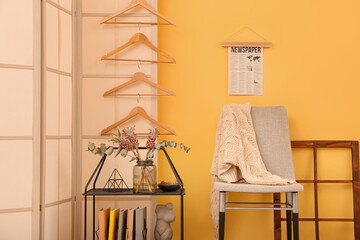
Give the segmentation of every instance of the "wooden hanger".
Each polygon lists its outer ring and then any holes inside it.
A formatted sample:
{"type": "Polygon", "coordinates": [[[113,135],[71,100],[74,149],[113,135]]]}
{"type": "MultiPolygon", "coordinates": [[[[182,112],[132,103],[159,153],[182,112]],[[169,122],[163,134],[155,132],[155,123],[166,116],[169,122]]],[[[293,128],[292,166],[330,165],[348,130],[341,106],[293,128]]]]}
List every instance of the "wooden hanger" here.
{"type": "Polygon", "coordinates": [[[118,48],[113,50],[102,57],[101,60],[105,60],[126,61],[136,61],[142,62],[163,63],[176,63],[176,60],[170,56],[153,45],[150,41],[144,34],[140,33],[137,33],[132,36],[128,42],[118,48]],[[160,61],[152,60],[132,59],[126,59],[108,58],[115,54],[132,45],[139,42],[143,44],[144,44],[153,50],[170,60],[171,61],[160,61]]]}
{"type": "MultiPolygon", "coordinates": [[[[160,133],[160,135],[176,135],[175,131],[172,129],[154,119],[149,116],[143,108],[139,107],[134,107],[126,117],[115,123],[109,126],[101,131],[101,135],[109,135],[111,134],[110,131],[117,127],[121,125],[125,122],[138,115],[139,115],[151,122],[164,129],[169,132],[167,133],[160,133]]],[[[148,135],[148,133],[135,133],[138,135],[148,135]]]]}
{"type": "Polygon", "coordinates": [[[107,17],[101,21],[101,24],[142,24],[161,25],[177,25],[172,20],[163,15],[156,11],[144,0],[132,0],[128,7],[120,11],[115,13],[111,16],[107,17]],[[123,22],[109,21],[111,20],[122,15],[124,13],[136,7],[139,6],[147,10],[153,14],[157,16],[166,21],[165,23],[155,22],[123,22]]]}
{"type": "Polygon", "coordinates": [[[107,91],[102,95],[104,96],[175,96],[175,93],[149,80],[143,72],[137,72],[133,75],[132,79],[122,84],[107,91]],[[151,86],[161,90],[167,93],[168,94],[113,94],[117,92],[117,91],[126,87],[129,85],[136,83],[137,82],[143,82],[151,86]]]}

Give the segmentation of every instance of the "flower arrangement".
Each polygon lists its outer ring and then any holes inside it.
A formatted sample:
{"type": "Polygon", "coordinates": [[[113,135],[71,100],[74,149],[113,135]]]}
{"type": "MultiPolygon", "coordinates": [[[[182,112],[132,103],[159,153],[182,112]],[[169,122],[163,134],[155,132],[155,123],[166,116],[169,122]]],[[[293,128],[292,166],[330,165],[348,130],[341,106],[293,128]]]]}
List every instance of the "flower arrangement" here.
{"type": "MultiPolygon", "coordinates": [[[[158,129],[156,128],[149,129],[149,133],[147,138],[146,147],[147,151],[145,159],[142,159],[138,148],[139,144],[135,131],[135,126],[131,127],[128,127],[121,130],[117,129],[115,133],[111,137],[109,140],[117,147],[117,151],[115,157],[119,155],[123,157],[131,157],[130,161],[145,161],[149,160],[151,161],[154,157],[154,151],[166,147],[171,147],[175,148],[178,146],[183,149],[187,154],[191,148],[186,146],[182,143],[178,144],[177,142],[173,141],[167,141],[165,140],[159,143],[156,143],[158,136],[160,133],[158,129]]],[[[95,154],[102,156],[105,154],[110,155],[116,150],[113,145],[108,147],[104,144],[100,144],[100,147],[96,147],[94,143],[90,142],[88,144],[88,150],[95,154]]]]}
{"type": "Polygon", "coordinates": [[[160,133],[157,128],[150,129],[147,137],[146,146],[147,151],[145,159],[142,159],[139,150],[139,143],[135,131],[135,126],[131,127],[128,127],[121,130],[121,132],[118,128],[109,140],[116,146],[110,146],[108,147],[104,144],[100,144],[100,147],[96,147],[94,143],[89,142],[88,146],[88,150],[95,154],[103,156],[105,155],[111,155],[114,151],[116,152],[115,157],[119,155],[123,157],[130,157],[130,161],[136,160],[137,164],[133,170],[133,176],[134,192],[145,191],[152,192],[156,190],[156,168],[151,164],[154,157],[154,151],[167,147],[172,147],[176,148],[178,146],[186,152],[189,152],[190,148],[181,143],[179,144],[174,141],[167,141],[165,140],[159,143],[156,143],[158,136],[160,133]]]}

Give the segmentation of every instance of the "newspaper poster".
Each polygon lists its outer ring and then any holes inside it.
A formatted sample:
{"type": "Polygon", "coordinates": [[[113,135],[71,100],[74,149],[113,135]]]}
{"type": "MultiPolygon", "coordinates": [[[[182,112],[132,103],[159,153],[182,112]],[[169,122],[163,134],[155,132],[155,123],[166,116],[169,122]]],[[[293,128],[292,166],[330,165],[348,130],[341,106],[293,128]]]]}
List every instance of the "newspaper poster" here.
{"type": "Polygon", "coordinates": [[[263,47],[238,46],[236,47],[230,46],[232,47],[228,47],[229,51],[229,59],[228,94],[231,95],[263,95],[263,47]]]}

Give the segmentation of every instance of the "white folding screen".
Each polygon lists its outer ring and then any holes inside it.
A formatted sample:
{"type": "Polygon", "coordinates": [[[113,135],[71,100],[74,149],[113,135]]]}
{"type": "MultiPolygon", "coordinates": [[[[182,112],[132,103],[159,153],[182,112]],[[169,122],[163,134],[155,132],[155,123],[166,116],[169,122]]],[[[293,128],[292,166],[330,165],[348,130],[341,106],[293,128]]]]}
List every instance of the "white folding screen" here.
{"type": "MultiPolygon", "coordinates": [[[[132,108],[139,106],[145,109],[147,113],[155,119],[157,118],[157,97],[142,97],[138,99],[134,97],[103,97],[104,92],[129,80],[135,72],[144,72],[152,82],[157,82],[157,64],[149,63],[106,61],[100,59],[104,54],[124,44],[136,33],[140,32],[146,35],[156,47],[157,43],[157,25],[122,25],[100,24],[101,19],[129,6],[130,0],[110,0],[106,1],[90,0],[77,1],[77,84],[78,88],[77,97],[77,144],[83,148],[77,152],[77,169],[81,169],[77,173],[77,216],[81,214],[82,218],[77,217],[76,232],[77,239],[82,239],[84,234],[83,203],[80,199],[85,186],[100,159],[98,155],[96,157],[86,150],[89,141],[99,144],[103,143],[110,144],[107,140],[110,136],[100,136],[100,132],[105,128],[128,115],[132,108]]],[[[113,208],[118,207],[122,208],[147,206],[149,219],[148,239],[153,239],[152,231],[153,227],[154,207],[157,199],[153,197],[131,198],[111,198],[97,197],[96,206],[96,211],[102,208],[113,208]]],[[[114,159],[111,155],[106,161],[98,180],[97,187],[103,188],[113,169],[117,168],[127,184],[132,188],[132,168],[135,163],[119,156],[114,159]]],[[[157,59],[157,54],[146,46],[135,45],[117,55],[125,58],[136,59],[157,59]]],[[[140,7],[125,14],[120,20],[130,22],[139,21],[156,22],[158,18],[140,7]]],[[[125,89],[121,93],[157,93],[157,90],[145,84],[138,84],[125,89]]],[[[136,125],[137,132],[146,132],[153,126],[143,119],[137,118],[126,123],[122,127],[136,125]]],[[[93,228],[92,223],[92,207],[88,207],[87,226],[87,239],[92,239],[93,228]]],[[[157,10],[157,0],[149,0],[153,8],[157,10]]],[[[140,139],[140,144],[144,145],[146,138],[140,139]]],[[[93,206],[91,197],[88,201],[89,206],[93,206]]]]}
{"type": "MultiPolygon", "coordinates": [[[[76,1],[77,23],[75,33],[75,0],[17,0],[2,0],[0,4],[0,26],[4,35],[0,40],[0,107],[3,112],[0,122],[0,153],[2,157],[0,164],[0,186],[2,190],[0,201],[0,239],[83,239],[83,203],[81,194],[88,179],[99,159],[86,151],[88,140],[96,143],[105,142],[108,137],[101,137],[99,131],[123,117],[135,106],[142,106],[155,120],[157,116],[157,97],[127,98],[102,98],[103,92],[130,79],[135,72],[144,72],[153,82],[157,82],[157,65],[149,63],[122,63],[100,61],[101,55],[125,43],[134,33],[142,32],[157,46],[157,26],[145,25],[100,25],[100,19],[126,6],[130,1],[110,0],[106,1],[88,0],[76,1]],[[76,213],[75,208],[75,186],[76,188],[76,213]],[[75,73],[75,52],[77,55],[75,73]],[[75,161],[77,170],[75,180],[75,161]]],[[[132,182],[132,168],[133,164],[122,158],[109,158],[99,179],[99,186],[103,185],[113,169],[117,168],[131,188],[132,182]]],[[[128,198],[100,199],[98,207],[120,207],[147,206],[152,213],[156,199],[149,197],[132,199],[128,198]]],[[[157,54],[144,46],[137,46],[124,52],[122,56],[133,58],[157,59],[157,54]]],[[[156,17],[139,9],[125,15],[124,21],[131,20],[157,21],[156,17]]],[[[137,126],[138,131],[145,132],[152,125],[140,119],[135,119],[127,124],[137,126]]],[[[156,90],[142,84],[126,89],[130,92],[156,92],[156,90]]],[[[150,0],[152,7],[157,9],[157,0],[150,0]]],[[[151,220],[149,228],[153,228],[151,220]]],[[[142,144],[147,139],[141,139],[142,144]]]]}
{"type": "Polygon", "coordinates": [[[0,4],[0,27],[2,34],[0,41],[0,106],[2,113],[0,120],[0,152],[1,156],[0,167],[1,171],[0,178],[0,187],[2,191],[0,202],[0,239],[39,239],[40,207],[40,118],[40,79],[41,65],[40,54],[41,44],[40,31],[41,27],[40,16],[40,2],[25,0],[14,1],[10,0],[2,0],[0,4]]]}
{"type": "Polygon", "coordinates": [[[42,168],[41,189],[41,203],[43,207],[41,218],[41,235],[42,239],[74,239],[74,208],[75,196],[74,192],[75,176],[75,77],[75,65],[74,58],[75,54],[74,17],[74,8],[72,0],[47,0],[42,2],[42,117],[42,153],[41,164],[42,168]]]}

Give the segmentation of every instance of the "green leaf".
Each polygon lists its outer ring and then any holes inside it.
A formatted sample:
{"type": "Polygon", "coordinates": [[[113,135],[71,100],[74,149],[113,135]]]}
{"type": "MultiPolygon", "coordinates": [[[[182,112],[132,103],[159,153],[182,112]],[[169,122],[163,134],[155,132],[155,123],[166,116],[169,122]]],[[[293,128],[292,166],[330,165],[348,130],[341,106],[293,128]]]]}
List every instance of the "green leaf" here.
{"type": "Polygon", "coordinates": [[[146,157],[149,159],[152,159],[154,156],[154,152],[152,151],[150,151],[148,152],[146,157]]]}
{"type": "Polygon", "coordinates": [[[95,148],[95,144],[92,142],[88,142],[88,150],[93,151],[95,148]]]}
{"type": "Polygon", "coordinates": [[[91,151],[91,152],[96,155],[96,154],[100,154],[101,151],[100,148],[96,148],[91,151]]]}
{"type": "Polygon", "coordinates": [[[125,149],[122,149],[120,153],[122,157],[126,157],[128,153],[129,152],[125,149]]]}
{"type": "Polygon", "coordinates": [[[180,147],[181,149],[185,146],[184,145],[183,143],[180,143],[180,147]]]}
{"type": "Polygon", "coordinates": [[[101,156],[103,156],[106,150],[107,149],[106,144],[102,143],[100,145],[101,156]]]}
{"type": "Polygon", "coordinates": [[[187,154],[191,148],[189,147],[186,151],[187,154]]]}
{"type": "Polygon", "coordinates": [[[114,148],[115,147],[111,146],[110,147],[109,146],[105,152],[105,154],[107,154],[109,156],[113,153],[114,149],[114,148]]]}

